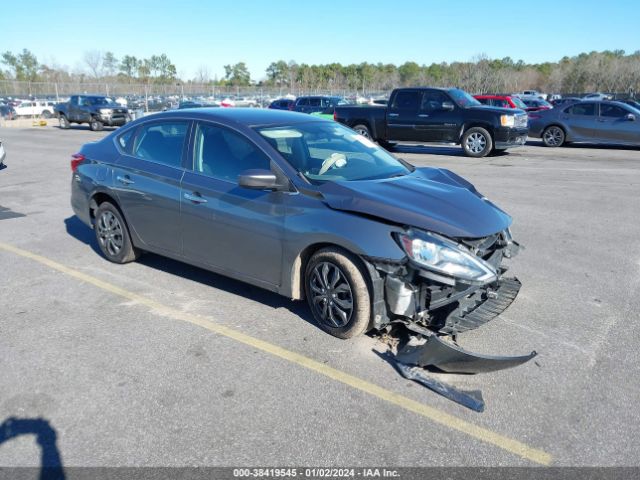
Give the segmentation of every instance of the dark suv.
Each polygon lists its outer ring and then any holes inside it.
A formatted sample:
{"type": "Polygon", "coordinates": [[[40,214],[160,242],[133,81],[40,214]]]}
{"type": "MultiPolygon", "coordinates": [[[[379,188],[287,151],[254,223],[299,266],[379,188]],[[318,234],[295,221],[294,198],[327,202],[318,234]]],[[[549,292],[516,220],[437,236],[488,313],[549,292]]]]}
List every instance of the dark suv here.
{"type": "Polygon", "coordinates": [[[341,97],[333,96],[302,96],[297,98],[293,110],[297,112],[308,113],[316,113],[333,114],[335,107],[339,105],[346,105],[350,103],[341,97]]]}

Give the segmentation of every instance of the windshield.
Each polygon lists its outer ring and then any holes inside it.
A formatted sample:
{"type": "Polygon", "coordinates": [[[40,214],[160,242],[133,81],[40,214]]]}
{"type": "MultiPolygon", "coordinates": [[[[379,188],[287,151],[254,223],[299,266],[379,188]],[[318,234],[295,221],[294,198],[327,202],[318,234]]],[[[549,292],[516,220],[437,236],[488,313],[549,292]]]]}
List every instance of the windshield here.
{"type": "Polygon", "coordinates": [[[91,97],[90,101],[92,105],[117,105],[114,101],[114,100],[108,97],[91,97]]]}
{"type": "Polygon", "coordinates": [[[517,106],[515,107],[522,109],[526,109],[527,107],[526,105],[520,98],[516,97],[511,97],[512,102],[517,106]]]}
{"type": "Polygon", "coordinates": [[[352,130],[333,122],[315,122],[290,126],[259,128],[258,132],[298,171],[311,182],[369,180],[387,178],[409,174],[410,168],[392,156],[388,152],[352,130]]]}
{"type": "Polygon", "coordinates": [[[457,105],[463,108],[467,108],[471,106],[478,106],[482,104],[479,101],[466,92],[462,90],[458,89],[451,89],[447,91],[457,105]]]}

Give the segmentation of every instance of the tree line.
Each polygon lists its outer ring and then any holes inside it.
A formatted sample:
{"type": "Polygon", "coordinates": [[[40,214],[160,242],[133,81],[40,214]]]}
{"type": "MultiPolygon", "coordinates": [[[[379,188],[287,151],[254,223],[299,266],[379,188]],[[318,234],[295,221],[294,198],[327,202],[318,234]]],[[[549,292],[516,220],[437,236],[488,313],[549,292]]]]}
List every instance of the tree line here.
{"type": "Polygon", "coordinates": [[[151,84],[195,83],[203,85],[238,86],[252,85],[274,87],[289,91],[334,90],[358,91],[363,93],[387,91],[398,86],[426,85],[439,86],[457,86],[473,93],[514,92],[526,89],[536,89],[547,92],[585,92],[594,91],[635,93],[640,89],[640,51],[629,54],[622,50],[583,53],[572,57],[564,57],[556,62],[528,63],[510,58],[492,59],[485,55],[479,55],[466,62],[436,63],[424,65],[409,61],[399,65],[367,62],[345,65],[339,63],[311,64],[280,60],[270,63],[261,79],[253,79],[245,63],[241,62],[224,66],[225,77],[212,79],[206,67],[200,67],[192,79],[178,79],[176,66],[166,54],[153,55],[146,59],[127,54],[119,59],[111,52],[93,50],[85,52],[82,59],[83,68],[77,72],[63,67],[41,63],[32,52],[26,49],[19,53],[3,52],[0,58],[0,79],[12,79],[24,81],[67,82],[110,81],[151,84]]]}

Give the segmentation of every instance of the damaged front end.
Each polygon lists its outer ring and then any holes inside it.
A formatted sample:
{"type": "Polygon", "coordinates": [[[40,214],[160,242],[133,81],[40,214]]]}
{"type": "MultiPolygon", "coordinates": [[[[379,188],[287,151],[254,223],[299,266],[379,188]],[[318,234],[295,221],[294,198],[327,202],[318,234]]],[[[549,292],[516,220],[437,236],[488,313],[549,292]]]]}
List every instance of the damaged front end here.
{"type": "Polygon", "coordinates": [[[517,278],[504,276],[507,269],[502,260],[515,256],[521,248],[513,239],[508,229],[483,238],[454,240],[429,232],[409,229],[397,235],[396,239],[407,255],[406,261],[399,263],[372,261],[384,290],[384,313],[375,315],[378,330],[394,323],[404,325],[409,333],[398,345],[395,361],[399,363],[399,371],[406,377],[418,381],[419,373],[412,367],[434,367],[447,373],[476,373],[499,370],[519,365],[534,357],[536,353],[517,357],[500,357],[475,354],[462,349],[457,343],[458,334],[481,326],[501,314],[515,299],[521,286],[517,278]]]}

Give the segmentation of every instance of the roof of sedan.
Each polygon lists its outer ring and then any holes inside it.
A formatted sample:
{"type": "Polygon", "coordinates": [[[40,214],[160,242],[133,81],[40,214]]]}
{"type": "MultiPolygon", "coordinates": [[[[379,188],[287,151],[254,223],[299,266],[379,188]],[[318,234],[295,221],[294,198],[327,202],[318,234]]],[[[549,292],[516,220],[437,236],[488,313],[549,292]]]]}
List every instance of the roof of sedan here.
{"type": "MultiPolygon", "coordinates": [[[[281,110],[249,108],[195,108],[193,109],[184,109],[168,111],[152,115],[154,118],[171,117],[179,117],[183,118],[216,120],[226,122],[234,122],[248,126],[285,125],[304,123],[312,121],[330,121],[316,116],[311,116],[307,114],[281,110]]],[[[147,119],[152,117],[143,117],[147,119]]]]}

